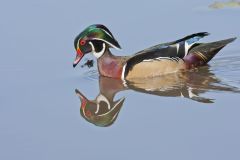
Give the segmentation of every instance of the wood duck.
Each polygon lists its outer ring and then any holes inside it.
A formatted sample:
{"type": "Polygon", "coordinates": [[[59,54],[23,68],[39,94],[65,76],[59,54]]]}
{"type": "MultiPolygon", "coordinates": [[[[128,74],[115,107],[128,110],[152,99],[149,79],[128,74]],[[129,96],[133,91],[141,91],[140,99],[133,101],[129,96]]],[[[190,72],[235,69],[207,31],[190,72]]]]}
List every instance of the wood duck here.
{"type": "Polygon", "coordinates": [[[196,33],[175,41],[156,45],[152,47],[143,50],[131,56],[115,56],[110,52],[109,48],[121,49],[119,44],[110,31],[106,26],[100,24],[96,24],[88,27],[75,38],[74,43],[75,48],[77,53],[73,66],[74,67],[77,65],[85,54],[92,52],[97,59],[98,70],[101,76],[123,79],[121,80],[130,80],[138,78],[144,78],[160,76],[162,75],[186,70],[205,65],[225,46],[229,43],[234,41],[237,38],[231,38],[219,41],[208,43],[197,43],[198,40],[210,34],[205,32],[196,33]]]}

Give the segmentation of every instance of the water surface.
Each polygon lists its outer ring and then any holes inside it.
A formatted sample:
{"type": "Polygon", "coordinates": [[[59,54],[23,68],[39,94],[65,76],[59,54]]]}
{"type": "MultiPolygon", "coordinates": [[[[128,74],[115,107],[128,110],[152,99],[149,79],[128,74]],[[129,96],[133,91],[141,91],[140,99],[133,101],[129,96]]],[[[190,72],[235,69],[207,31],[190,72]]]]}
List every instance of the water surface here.
{"type": "MultiPolygon", "coordinates": [[[[157,1],[136,2],[122,1],[113,2],[109,1],[71,1],[63,2],[54,0],[37,2],[28,0],[18,1],[11,0],[2,3],[0,7],[0,34],[1,50],[0,67],[1,80],[0,87],[0,159],[8,160],[13,159],[116,159],[193,159],[197,160],[207,159],[212,160],[239,159],[240,131],[239,123],[240,119],[239,94],[240,83],[239,40],[227,46],[206,67],[180,75],[173,75],[160,78],[156,81],[162,85],[145,86],[140,82],[123,86],[118,82],[114,82],[116,87],[109,91],[106,87],[101,88],[101,80],[96,71],[96,67],[91,69],[78,67],[73,70],[72,65],[75,55],[73,40],[77,34],[90,24],[101,23],[107,25],[122,47],[121,51],[111,50],[115,55],[129,55],[155,44],[174,40],[195,32],[207,31],[212,34],[201,41],[211,41],[223,39],[240,35],[239,9],[226,8],[219,10],[212,10],[208,8],[212,1],[206,0],[197,2],[189,1],[182,2],[178,1],[161,2],[157,1]],[[80,113],[80,101],[75,88],[90,100],[94,100],[100,93],[114,102],[120,102],[112,106],[120,106],[113,121],[109,120],[97,125],[83,117],[80,113]],[[101,127],[107,123],[106,127],[101,127]]],[[[108,104],[104,103],[106,109],[98,113],[108,112],[108,104]]],[[[86,59],[94,58],[89,55],[86,59]]],[[[154,80],[148,84],[155,84],[154,80]]]]}

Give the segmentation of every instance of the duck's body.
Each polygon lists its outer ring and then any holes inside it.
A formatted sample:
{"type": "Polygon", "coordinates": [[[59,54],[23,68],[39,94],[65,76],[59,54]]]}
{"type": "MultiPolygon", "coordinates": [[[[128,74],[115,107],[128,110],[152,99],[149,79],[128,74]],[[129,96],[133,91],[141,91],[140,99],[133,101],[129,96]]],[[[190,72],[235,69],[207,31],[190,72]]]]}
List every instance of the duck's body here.
{"type": "Polygon", "coordinates": [[[206,32],[202,32],[190,35],[176,41],[157,45],[141,51],[137,53],[132,56],[115,56],[110,52],[109,47],[120,48],[120,46],[111,33],[105,26],[101,25],[92,25],[85,30],[76,37],[75,42],[75,47],[78,53],[75,61],[74,66],[79,62],[85,53],[92,51],[97,58],[98,68],[100,75],[108,77],[116,78],[120,78],[125,80],[129,80],[137,78],[143,78],[159,76],[183,70],[189,69],[207,64],[224,46],[231,42],[237,38],[232,38],[215,42],[207,43],[195,43],[200,39],[209,34],[206,32]],[[88,41],[88,45],[84,44],[88,41]]]}
{"type": "Polygon", "coordinates": [[[144,61],[133,66],[129,72],[126,74],[125,72],[125,79],[130,80],[136,78],[149,78],[171,73],[186,69],[185,65],[183,60],[180,59],[176,62],[171,60],[165,59],[167,60],[160,60],[144,61]]]}
{"type": "Polygon", "coordinates": [[[136,65],[131,66],[131,61],[135,61],[136,56],[131,57],[131,56],[113,56],[109,50],[107,51],[106,51],[104,55],[97,59],[98,67],[98,68],[100,75],[107,77],[118,78],[127,79],[138,78],[142,78],[158,76],[178,71],[182,69],[186,69],[186,67],[183,60],[182,59],[178,59],[178,61],[173,61],[168,59],[160,60],[156,59],[151,61],[145,60],[135,64],[136,65]]]}

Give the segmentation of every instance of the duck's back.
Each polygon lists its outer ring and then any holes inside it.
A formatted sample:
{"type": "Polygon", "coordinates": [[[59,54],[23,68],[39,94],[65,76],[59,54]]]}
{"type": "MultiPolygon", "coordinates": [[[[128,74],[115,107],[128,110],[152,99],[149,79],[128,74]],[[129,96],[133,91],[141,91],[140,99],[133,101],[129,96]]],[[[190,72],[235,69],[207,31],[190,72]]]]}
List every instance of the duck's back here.
{"type": "Polygon", "coordinates": [[[143,50],[139,52],[134,55],[127,61],[126,66],[124,66],[124,73],[122,76],[126,78],[126,79],[139,78],[153,77],[175,72],[186,68],[183,59],[188,53],[188,51],[193,44],[201,38],[209,34],[205,32],[200,33],[193,34],[191,35],[183,38],[179,40],[167,43],[159,44],[149,48],[143,50]]]}
{"type": "Polygon", "coordinates": [[[129,80],[135,78],[143,78],[159,76],[175,72],[182,70],[188,69],[206,64],[211,58],[227,44],[235,40],[235,38],[209,43],[196,43],[199,39],[209,34],[205,32],[196,33],[179,40],[173,42],[157,45],[141,51],[137,53],[133,56],[127,60],[127,62],[123,68],[122,78],[129,80]]]}

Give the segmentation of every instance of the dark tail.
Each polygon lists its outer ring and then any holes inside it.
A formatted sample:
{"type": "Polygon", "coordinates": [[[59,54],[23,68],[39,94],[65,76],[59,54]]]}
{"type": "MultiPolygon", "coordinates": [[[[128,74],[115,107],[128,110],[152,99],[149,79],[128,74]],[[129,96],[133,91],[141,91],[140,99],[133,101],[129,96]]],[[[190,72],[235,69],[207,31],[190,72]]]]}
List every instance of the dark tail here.
{"type": "Polygon", "coordinates": [[[235,38],[231,38],[219,41],[207,43],[203,43],[197,44],[191,48],[187,56],[184,57],[185,62],[189,65],[189,68],[195,67],[207,64],[220,50],[228,44],[236,40],[236,36],[235,38]]]}

